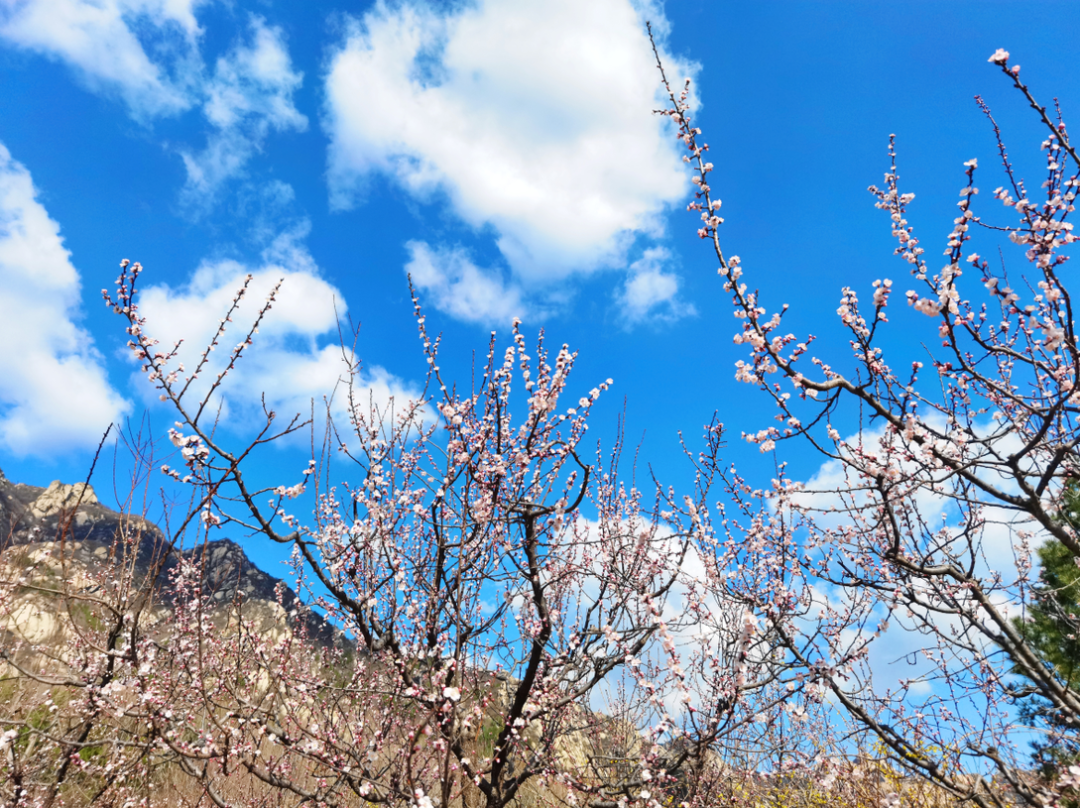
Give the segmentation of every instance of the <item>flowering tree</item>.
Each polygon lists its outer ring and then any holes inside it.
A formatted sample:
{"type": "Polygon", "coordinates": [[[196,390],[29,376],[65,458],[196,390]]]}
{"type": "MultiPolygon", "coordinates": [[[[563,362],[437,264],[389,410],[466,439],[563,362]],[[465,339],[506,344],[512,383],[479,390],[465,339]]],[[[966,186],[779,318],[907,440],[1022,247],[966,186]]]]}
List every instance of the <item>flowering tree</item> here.
{"type": "Polygon", "coordinates": [[[510,345],[500,351],[493,335],[481,375],[463,388],[444,379],[438,361],[439,340],[430,338],[418,303],[415,317],[429,370],[424,398],[381,405],[358,391],[355,354],[342,346],[347,371],[337,406],[328,404],[324,449],[294,481],[271,485],[252,482],[249,469],[260,446],[304,427],[296,418],[276,432],[276,414],[268,411],[256,439],[240,451],[229,450],[212,415],[217,397],[275,302],[276,288],[225,363],[212,370],[211,351],[222,342],[244,289],[191,372],[178,362],[179,346],[161,351],[137,305],[140,265],[124,262],[115,294],[105,299],[127,322],[130,350],[180,420],[169,433],[185,468],[161,471],[192,490],[193,506],[179,528],[241,529],[293,547],[298,583],[356,646],[316,651],[287,634],[252,627],[240,613],[238,629],[223,637],[209,624],[197,573],[182,564],[176,581],[179,605],[168,643],[154,649],[154,676],[141,687],[156,741],[217,805],[227,805],[236,783],[256,784],[311,804],[481,805],[498,808],[527,796],[611,808],[634,801],[652,805],[675,794],[688,803],[708,799],[703,787],[724,757],[753,766],[771,730],[760,717],[787,697],[786,667],[775,664],[776,632],[759,630],[760,616],[715,559],[740,553],[734,544],[717,551],[705,502],[719,467],[720,427],[708,428],[694,495],[681,498],[658,484],[651,495],[620,479],[620,446],[588,463],[584,448],[588,415],[610,379],[567,406],[567,385],[576,354],[563,345],[552,358],[541,335],[532,354],[516,322],[510,345]],[[311,521],[288,512],[287,504],[310,493],[316,497],[311,521]],[[338,456],[352,472],[339,486],[328,484],[338,456]],[[698,547],[714,547],[704,564],[698,547]]]}
{"type": "Polygon", "coordinates": [[[517,323],[505,348],[492,337],[479,375],[462,383],[446,379],[418,304],[415,316],[429,375],[421,399],[380,404],[360,391],[355,353],[343,344],[344,380],[328,404],[321,452],[290,480],[262,480],[257,453],[311,424],[266,410],[254,439],[235,449],[217,416],[221,397],[277,298],[276,288],[235,347],[216,363],[246,286],[190,371],[179,361],[181,346],[159,347],[137,304],[141,266],[126,262],[108,304],[125,319],[132,355],[178,419],[168,435],[181,460],[159,470],[190,493],[191,505],[169,522],[171,544],[237,530],[292,548],[297,584],[341,632],[340,642],[320,646],[282,620],[291,601],[260,615],[239,600],[225,611],[215,608],[196,555],[171,568],[168,609],[155,608],[160,575],[137,572],[135,549],[50,585],[48,556],[21,561],[5,553],[0,615],[18,630],[27,588],[63,603],[71,642],[51,660],[28,638],[4,635],[4,665],[20,689],[0,722],[0,796],[13,805],[149,804],[167,778],[190,804],[281,805],[503,806],[525,801],[606,807],[740,803],[745,773],[794,763],[840,793],[861,770],[832,758],[870,736],[891,763],[980,806],[1001,805],[1005,784],[1033,805],[1054,801],[1080,785],[1075,770],[1043,783],[1029,776],[1021,753],[1031,731],[1016,722],[1016,701],[1035,697],[1055,714],[1049,733],[1076,733],[1078,695],[1019,625],[1033,596],[1032,548],[1049,535],[1080,560],[1075,522],[1058,516],[1062,495],[1079,475],[1076,384],[1080,366],[1069,295],[1061,278],[1078,178],[1064,123],[1037,104],[1003,50],[991,57],[1048,126],[1042,199],[1033,203],[998,139],[1005,179],[993,196],[1020,220],[996,225],[974,212],[976,161],[971,159],[942,269],[934,272],[906,215],[914,196],[901,190],[892,140],[884,188],[871,188],[915,280],[908,304],[937,324],[938,356],[899,367],[884,346],[893,282],[875,281],[869,308],[845,288],[838,311],[855,358],[828,361],[782,327],[785,308],[770,313],[737,257],[724,254],[704,142],[689,118],[688,85],[671,96],[670,116],[694,166],[699,235],[711,242],[749,357],[737,364],[737,377],[774,399],[779,424],[743,436],[767,453],[802,439],[828,462],[816,484],[796,484],[783,469],[762,489],[720,462],[721,427],[707,426],[701,451],[686,453],[696,472],[694,490],[684,497],[657,483],[644,491],[620,465],[621,442],[608,454],[586,448],[588,417],[610,379],[567,405],[575,352],[529,346],[517,323]],[[1012,279],[969,248],[977,233],[1023,247],[1029,276],[1012,279]],[[897,637],[919,664],[896,682],[871,675],[875,649],[897,637]],[[291,510],[309,497],[310,516],[291,510]],[[836,705],[851,721],[829,721],[836,705]]]}
{"type": "Polygon", "coordinates": [[[854,287],[843,288],[837,314],[850,335],[850,355],[832,362],[812,350],[813,337],[799,338],[782,328],[787,306],[771,310],[738,257],[724,253],[720,236],[720,201],[711,186],[707,148],[690,119],[686,86],[663,113],[676,123],[694,171],[696,198],[688,207],[701,215],[700,237],[712,243],[723,287],[742,326],[734,341],[750,350],[735,376],[774,400],[779,424],[743,436],[767,453],[792,440],[806,441],[827,463],[817,485],[800,485],[781,474],[746,512],[754,540],[778,558],[797,559],[768,619],[790,658],[805,671],[800,686],[811,697],[829,699],[874,736],[893,761],[980,805],[1001,804],[990,772],[1033,804],[1043,804],[1074,783],[1071,773],[1051,787],[1027,777],[1020,754],[1031,733],[1015,723],[1017,700],[1037,695],[1062,719],[1052,731],[1074,733],[1080,724],[1078,695],[1017,628],[1031,595],[1031,548],[1050,536],[1080,562],[1080,538],[1071,521],[1057,518],[1062,489],[1080,474],[1077,380],[1080,368],[1071,298],[1061,273],[1071,244],[1079,161],[1060,115],[1038,104],[1004,50],[989,59],[1026,100],[1046,127],[1040,189],[1032,194],[1012,166],[989,108],[977,99],[997,135],[1004,180],[991,196],[1016,219],[999,223],[975,208],[977,160],[964,163],[965,181],[940,270],[930,265],[907,212],[915,196],[901,189],[893,138],[883,187],[870,186],[876,206],[888,215],[896,250],[913,277],[907,303],[935,322],[938,344],[930,360],[899,365],[886,345],[893,281],[874,281],[869,305],[863,305],[854,287]],[[875,684],[867,660],[889,627],[919,662],[913,677],[875,684]],[[992,243],[1004,239],[1021,248],[1026,269],[998,267],[971,249],[976,234],[992,243]],[[786,614],[795,603],[812,610],[812,621],[789,620],[786,614]],[[858,411],[857,429],[841,426],[858,411]],[[1022,687],[1011,679],[1012,671],[1023,674],[1022,687]]]}
{"type": "Polygon", "coordinates": [[[6,513],[0,536],[0,804],[7,806],[45,806],[134,803],[145,801],[174,760],[157,746],[145,706],[138,697],[142,681],[152,674],[148,663],[164,632],[159,631],[166,613],[158,597],[157,580],[170,549],[145,519],[130,515],[118,521],[112,546],[99,546],[96,554],[86,543],[75,540],[76,515],[90,487],[78,484],[53,518],[55,532],[42,531],[40,523],[28,538],[30,543],[15,543],[14,528],[23,522],[21,513],[6,513]]]}

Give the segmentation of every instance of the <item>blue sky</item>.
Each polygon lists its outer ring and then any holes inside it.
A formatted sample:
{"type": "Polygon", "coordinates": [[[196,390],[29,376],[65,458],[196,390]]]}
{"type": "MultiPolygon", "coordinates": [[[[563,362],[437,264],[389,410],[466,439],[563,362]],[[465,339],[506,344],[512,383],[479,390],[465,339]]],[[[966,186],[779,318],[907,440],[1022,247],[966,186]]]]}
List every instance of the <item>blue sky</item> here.
{"type": "MultiPolygon", "coordinates": [[[[505,335],[514,316],[581,351],[574,377],[583,392],[608,376],[615,380],[590,434],[610,442],[625,401],[629,439],[665,481],[689,483],[676,435],[695,440],[715,410],[729,429],[729,454],[750,476],[769,476],[773,463],[737,437],[772,423],[763,398],[734,381],[736,327],[687,204],[691,187],[672,134],[650,110],[663,104],[643,25],[656,25],[670,75],[691,77],[725,215],[723,242],[753,270],[769,306],[790,302],[792,330],[819,334],[826,354],[842,364],[847,348],[833,316],[843,285],[868,293],[873,279],[906,275],[866,187],[882,179],[889,133],[897,134],[902,184],[918,195],[910,218],[929,237],[949,232],[966,159],[995,164],[993,133],[971,99],[981,92],[1002,124],[1022,174],[1038,172],[1039,127],[986,59],[998,47],[1008,48],[1041,99],[1059,96],[1067,116],[1080,105],[1073,51],[1080,24],[1072,3],[1044,3],[1038,11],[1004,2],[631,3],[624,0],[353,4],[134,0],[2,0],[0,18],[0,466],[9,478],[39,485],[80,479],[108,422],[146,414],[160,435],[172,422],[125,357],[123,325],[100,302],[123,257],[142,262],[151,333],[196,342],[214,326],[240,277],[251,271],[260,290],[284,276],[282,298],[228,395],[230,417],[241,431],[261,392],[281,411],[303,409],[336,379],[334,309],[359,322],[366,381],[378,397],[417,391],[425,370],[408,298],[405,271],[413,272],[433,330],[444,333],[443,368],[462,379],[493,328],[505,335]]],[[[926,318],[898,309],[892,334],[898,350],[917,350],[926,318]]],[[[268,452],[262,470],[291,482],[304,463],[296,450],[268,452]]],[[[798,476],[812,476],[820,460],[793,447],[787,456],[798,476]]],[[[108,475],[94,481],[108,495],[108,475]]]]}

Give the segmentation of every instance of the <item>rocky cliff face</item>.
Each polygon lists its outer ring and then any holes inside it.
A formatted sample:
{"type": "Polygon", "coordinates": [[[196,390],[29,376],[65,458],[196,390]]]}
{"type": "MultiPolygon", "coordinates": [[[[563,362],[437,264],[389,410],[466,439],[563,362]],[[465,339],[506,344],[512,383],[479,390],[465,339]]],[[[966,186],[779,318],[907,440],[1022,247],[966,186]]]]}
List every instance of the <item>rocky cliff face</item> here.
{"type": "Polygon", "coordinates": [[[74,561],[89,565],[130,552],[135,552],[135,566],[143,576],[157,569],[158,585],[165,601],[170,599],[168,587],[172,572],[182,557],[195,561],[202,571],[204,591],[215,604],[280,604],[293,630],[303,627],[308,636],[321,643],[348,644],[347,640],[317,613],[306,607],[282,580],[270,575],[253,564],[240,545],[229,539],[216,540],[185,549],[175,549],[163,531],[147,519],[115,511],[101,504],[92,487],[84,483],[66,484],[56,480],[46,488],[11,482],[0,470],[0,549],[16,545],[32,545],[62,542],[74,561]]]}

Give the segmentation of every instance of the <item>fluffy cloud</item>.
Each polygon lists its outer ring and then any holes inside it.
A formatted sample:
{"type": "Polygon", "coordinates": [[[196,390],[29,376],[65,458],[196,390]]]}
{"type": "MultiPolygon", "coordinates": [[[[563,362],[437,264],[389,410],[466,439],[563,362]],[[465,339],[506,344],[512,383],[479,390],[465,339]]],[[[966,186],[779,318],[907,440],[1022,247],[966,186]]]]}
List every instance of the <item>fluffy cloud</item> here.
{"type": "Polygon", "coordinates": [[[237,44],[230,53],[217,60],[213,77],[203,87],[206,98],[203,108],[206,119],[215,128],[205,149],[197,154],[181,152],[189,176],[182,196],[185,202],[197,208],[206,206],[224,181],[239,174],[252,155],[261,149],[270,131],[305,131],[308,119],[294,107],[293,96],[302,83],[302,74],[293,70],[283,34],[279,28],[267,26],[263,18],[251,17],[251,44],[237,44]]]}
{"type": "MultiPolygon", "coordinates": [[[[253,345],[247,349],[224,387],[224,396],[214,404],[221,404],[232,425],[241,427],[260,412],[263,400],[287,422],[295,414],[309,415],[313,398],[318,412],[323,397],[333,395],[340,381],[348,379],[348,363],[356,360],[337,343],[338,317],[346,311],[340,292],[320,277],[316,265],[297,240],[307,232],[301,227],[276,239],[265,252],[263,265],[254,268],[233,260],[207,261],[200,266],[186,285],[176,288],[163,284],[148,286],[141,294],[140,312],[147,318],[147,332],[167,347],[183,340],[178,359],[188,371],[196,367],[203,351],[213,337],[247,275],[253,276],[219,350],[214,352],[193,394],[205,395],[211,381],[225,365],[232,346],[241,343],[276,283],[282,282],[280,293],[259,329],[253,345]],[[278,259],[287,260],[288,269],[278,259]]],[[[372,367],[354,379],[363,397],[369,396],[378,404],[418,398],[420,394],[381,367],[372,367]]],[[[336,415],[343,415],[344,396],[338,391],[336,415]]],[[[148,397],[154,392],[144,382],[140,387],[148,397]]]]}
{"type": "Polygon", "coordinates": [[[189,87],[197,80],[201,64],[197,52],[200,29],[193,13],[201,0],[8,0],[0,5],[0,36],[16,45],[64,62],[74,69],[80,79],[94,90],[119,95],[138,120],[175,113],[191,107],[193,100],[189,87]]]}
{"type": "Polygon", "coordinates": [[[625,285],[616,295],[616,301],[628,325],[637,324],[644,321],[665,322],[696,314],[694,305],[681,301],[678,297],[680,278],[673,273],[664,270],[664,266],[672,257],[665,248],[655,247],[646,250],[642,257],[630,265],[625,285]]]}
{"type": "MultiPolygon", "coordinates": [[[[638,236],[659,234],[663,210],[684,196],[689,183],[674,140],[651,111],[663,103],[657,93],[658,78],[642,18],[628,0],[601,0],[583,5],[572,0],[482,0],[444,16],[426,5],[381,3],[349,27],[344,43],[332,59],[326,81],[326,126],[330,135],[329,174],[333,202],[341,208],[353,204],[370,174],[386,174],[421,202],[445,193],[457,215],[474,227],[492,227],[512,272],[526,284],[564,279],[571,274],[620,263],[627,248],[638,236]]],[[[693,71],[668,54],[668,66],[677,71],[693,71]]]]}
{"type": "Polygon", "coordinates": [[[0,290],[0,344],[7,347],[0,354],[0,447],[19,455],[39,455],[95,445],[109,425],[129,410],[129,405],[109,384],[104,366],[89,334],[75,323],[80,307],[80,279],[59,234],[59,226],[38,201],[30,173],[0,143],[0,290]]]}
{"type": "Polygon", "coordinates": [[[485,325],[508,325],[513,318],[522,316],[525,310],[520,289],[515,283],[506,281],[496,269],[483,269],[474,265],[463,248],[433,249],[425,242],[410,241],[406,245],[411,257],[405,268],[417,290],[423,293],[423,302],[433,304],[435,308],[460,320],[485,325]]]}

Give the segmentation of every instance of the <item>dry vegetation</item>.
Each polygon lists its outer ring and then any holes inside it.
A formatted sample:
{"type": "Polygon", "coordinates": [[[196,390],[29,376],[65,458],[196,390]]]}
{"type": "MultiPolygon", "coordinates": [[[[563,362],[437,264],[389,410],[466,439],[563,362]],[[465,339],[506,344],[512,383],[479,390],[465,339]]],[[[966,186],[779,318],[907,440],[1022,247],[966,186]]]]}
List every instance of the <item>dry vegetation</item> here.
{"type": "MultiPolygon", "coordinates": [[[[0,788],[3,805],[294,806],[341,770],[280,742],[282,737],[312,721],[315,714],[339,728],[342,748],[364,739],[348,731],[409,707],[385,695],[394,672],[361,664],[363,679],[355,677],[356,656],[348,650],[297,640],[279,604],[262,601],[223,603],[196,591],[189,600],[162,597],[129,549],[142,535],[119,535],[115,546],[77,541],[6,543],[0,553],[0,726],[5,732],[2,752],[10,778],[0,788]],[[135,665],[128,649],[157,647],[157,665],[184,665],[168,653],[170,644],[182,643],[175,609],[205,608],[206,641],[231,651],[224,655],[205,649],[214,674],[201,676],[202,697],[195,703],[177,688],[158,708],[188,709],[182,738],[168,737],[147,699],[154,678],[178,685],[183,677],[159,676],[135,665]],[[240,714],[259,715],[257,757],[278,762],[262,770],[197,753],[209,730],[240,714]],[[305,679],[317,683],[318,693],[302,707],[274,708],[273,693],[305,679]],[[289,646],[292,670],[305,672],[290,683],[261,656],[267,636],[274,645],[289,646]],[[274,779],[288,777],[287,789],[274,779]]],[[[865,751],[821,749],[820,763],[771,774],[740,768],[713,752],[666,782],[659,776],[653,790],[661,805],[756,806],[763,808],[876,808],[881,805],[943,808],[964,802],[938,786],[902,775],[881,756],[865,751]]],[[[633,777],[647,740],[632,724],[580,709],[555,744],[563,767],[583,783],[633,777]]],[[[479,706],[481,718],[460,735],[468,757],[491,757],[515,683],[491,673],[473,679],[473,690],[462,694],[461,707],[479,706]]],[[[591,795],[539,777],[518,791],[513,806],[588,805],[591,795]]],[[[482,807],[485,796],[459,772],[451,774],[451,806],[482,807]]],[[[379,752],[388,771],[410,741],[395,736],[379,752]]],[[[372,804],[354,794],[331,803],[344,806],[372,804]]],[[[536,728],[524,733],[526,745],[540,742],[536,728]]]]}

